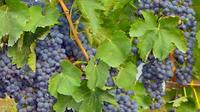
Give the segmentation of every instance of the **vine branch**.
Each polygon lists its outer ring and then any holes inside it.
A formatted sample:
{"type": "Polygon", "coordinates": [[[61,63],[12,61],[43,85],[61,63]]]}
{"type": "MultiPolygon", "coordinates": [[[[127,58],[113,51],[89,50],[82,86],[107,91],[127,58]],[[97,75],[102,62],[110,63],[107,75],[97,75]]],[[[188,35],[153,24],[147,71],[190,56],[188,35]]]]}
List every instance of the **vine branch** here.
{"type": "Polygon", "coordinates": [[[169,59],[170,59],[173,65],[172,70],[173,74],[174,74],[172,78],[172,82],[173,80],[175,83],[176,79],[175,73],[176,69],[175,62],[174,53],[174,49],[169,55],[169,59]]]}
{"type": "Polygon", "coordinates": [[[61,6],[66,18],[67,18],[69,25],[72,31],[73,37],[76,43],[81,50],[87,62],[88,60],[89,62],[89,57],[87,53],[80,40],[78,37],[78,34],[73,24],[70,14],[69,10],[65,4],[63,0],[58,0],[58,1],[60,5],[61,6]]]}
{"type": "Polygon", "coordinates": [[[179,83],[172,81],[168,81],[166,82],[167,84],[166,83],[167,87],[168,88],[176,87],[174,88],[180,87],[184,87],[191,86],[196,87],[200,87],[200,81],[196,80],[193,80],[192,83],[190,83],[186,85],[180,85],[179,83]]]}

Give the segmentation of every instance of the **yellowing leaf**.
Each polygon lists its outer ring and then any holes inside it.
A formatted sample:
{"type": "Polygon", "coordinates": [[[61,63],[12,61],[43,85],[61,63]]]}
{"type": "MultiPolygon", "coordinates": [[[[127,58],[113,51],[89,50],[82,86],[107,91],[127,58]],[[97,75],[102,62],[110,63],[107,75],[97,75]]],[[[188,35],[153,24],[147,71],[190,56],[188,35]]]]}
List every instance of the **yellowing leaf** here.
{"type": "Polygon", "coordinates": [[[13,98],[12,100],[10,97],[6,96],[6,98],[2,99],[0,99],[0,111],[3,112],[17,112],[16,104],[13,98]]]}
{"type": "Polygon", "coordinates": [[[178,98],[174,100],[169,102],[169,103],[173,103],[173,107],[178,107],[182,104],[180,103],[187,102],[189,100],[185,97],[181,97],[179,98],[178,98]]]}
{"type": "Polygon", "coordinates": [[[30,50],[31,52],[28,57],[28,63],[29,67],[33,70],[34,73],[36,70],[36,60],[35,47],[36,46],[35,43],[32,43],[30,47],[30,50]]]}

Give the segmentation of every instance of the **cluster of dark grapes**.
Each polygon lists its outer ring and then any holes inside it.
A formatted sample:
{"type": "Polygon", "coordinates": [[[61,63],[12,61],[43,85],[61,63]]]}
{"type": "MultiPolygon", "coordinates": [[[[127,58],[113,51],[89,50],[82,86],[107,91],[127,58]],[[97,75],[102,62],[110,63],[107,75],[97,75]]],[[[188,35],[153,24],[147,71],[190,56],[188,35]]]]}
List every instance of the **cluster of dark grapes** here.
{"type": "Polygon", "coordinates": [[[104,103],[103,110],[105,112],[137,112],[138,108],[138,107],[137,103],[133,100],[132,100],[131,96],[134,94],[133,91],[127,91],[127,92],[121,89],[117,89],[119,88],[115,89],[116,90],[112,91],[112,93],[115,97],[118,104],[118,106],[117,107],[112,105],[108,103],[104,103]]]}
{"type": "MultiPolygon", "coordinates": [[[[192,2],[191,0],[141,0],[138,5],[138,8],[137,15],[141,16],[141,11],[144,10],[148,10],[152,11],[155,15],[168,16],[179,16],[181,20],[181,24],[180,24],[176,27],[178,28],[184,32],[185,39],[187,40],[187,50],[186,54],[183,53],[177,49],[174,52],[174,56],[178,64],[175,71],[177,82],[184,85],[189,83],[191,81],[192,77],[192,70],[193,58],[192,51],[194,43],[195,37],[196,24],[195,17],[195,13],[191,7],[190,9],[190,4],[191,6],[192,2]]],[[[148,63],[144,66],[142,76],[142,83],[143,81],[145,87],[149,93],[151,97],[157,101],[157,103],[152,104],[151,108],[153,109],[161,107],[160,106],[161,103],[162,105],[161,97],[165,93],[161,92],[163,91],[162,86],[163,81],[165,81],[170,77],[172,76],[171,69],[172,68],[169,60],[168,58],[166,62],[161,62],[155,59],[153,62],[150,58],[149,63],[148,63]]]]}
{"type": "Polygon", "coordinates": [[[1,71],[0,75],[2,91],[1,92],[2,97],[4,97],[5,93],[15,99],[18,104],[17,105],[19,112],[47,112],[51,111],[52,107],[53,104],[55,100],[48,92],[48,79],[55,73],[60,72],[60,63],[59,63],[61,60],[66,58],[65,50],[62,46],[64,36],[58,32],[53,32],[56,30],[52,29],[53,31],[43,40],[37,42],[36,53],[37,57],[36,70],[35,74],[26,64],[25,66],[21,68],[17,68],[16,65],[11,64],[11,58],[8,57],[6,53],[6,48],[1,51],[0,56],[1,54],[0,64],[1,68],[0,71],[1,71]]]}
{"type": "Polygon", "coordinates": [[[164,89],[165,80],[166,81],[171,77],[173,76],[172,68],[172,64],[170,60],[168,59],[164,62],[159,61],[159,60],[152,57],[151,58],[153,59],[149,59],[149,62],[144,65],[142,70],[142,74],[140,78],[140,79],[144,85],[144,86],[146,90],[149,94],[153,100],[153,102],[151,106],[149,107],[152,109],[160,108],[160,107],[163,103],[162,96],[166,95],[165,94],[164,89]]]}
{"type": "MultiPolygon", "coordinates": [[[[51,76],[56,73],[60,73],[60,62],[68,57],[72,57],[76,60],[84,60],[84,57],[80,50],[76,44],[70,36],[70,29],[66,19],[64,17],[60,17],[59,22],[60,20],[61,25],[55,25],[51,30],[47,37],[43,40],[36,41],[36,49],[35,49],[37,57],[36,66],[36,72],[34,72],[30,69],[28,65],[26,65],[21,68],[17,68],[17,66],[11,63],[12,59],[7,56],[7,49],[5,46],[0,52],[0,97],[3,98],[8,95],[16,100],[17,104],[17,108],[19,112],[51,112],[53,104],[55,103],[56,99],[48,93],[48,81],[51,76]]],[[[95,53],[95,49],[91,48],[87,39],[83,33],[79,33],[79,37],[82,43],[91,58],[95,53]]],[[[24,1],[30,6],[35,5],[41,5],[39,1],[32,0],[26,1],[28,0],[24,1]]],[[[77,19],[78,15],[73,13],[72,18],[73,20],[77,19]]],[[[68,109],[65,111],[73,111],[68,109]]],[[[82,25],[79,26],[82,27],[82,25]]]]}
{"type": "Polygon", "coordinates": [[[30,72],[30,68],[26,65],[25,66],[21,68],[17,68],[17,66],[12,64],[11,61],[11,57],[10,59],[7,55],[7,49],[5,46],[0,52],[0,65],[1,67],[0,72],[1,90],[1,95],[0,97],[3,98],[6,96],[4,95],[8,95],[13,98],[18,102],[17,107],[19,110],[19,112],[29,112],[33,111],[34,112],[33,108],[35,108],[36,104],[33,99],[37,97],[35,96],[34,92],[34,89],[31,87],[34,83],[35,74],[32,72],[30,72]],[[25,93],[23,92],[26,91],[25,93]]]}
{"type": "Polygon", "coordinates": [[[35,76],[36,74],[35,85],[38,89],[37,92],[37,99],[36,97],[37,105],[37,110],[38,112],[51,111],[52,106],[54,102],[54,100],[52,96],[48,93],[48,79],[54,74],[60,72],[60,61],[66,58],[65,50],[62,46],[63,41],[64,37],[57,29],[53,28],[49,35],[48,37],[47,37],[43,40],[37,42],[36,52],[37,56],[37,60],[36,71],[35,76]]]}

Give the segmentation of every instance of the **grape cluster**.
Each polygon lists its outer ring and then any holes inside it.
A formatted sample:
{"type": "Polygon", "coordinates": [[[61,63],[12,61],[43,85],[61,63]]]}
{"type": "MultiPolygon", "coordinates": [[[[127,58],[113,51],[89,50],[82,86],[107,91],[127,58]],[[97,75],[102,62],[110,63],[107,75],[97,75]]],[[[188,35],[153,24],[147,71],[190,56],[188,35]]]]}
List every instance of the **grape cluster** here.
{"type": "Polygon", "coordinates": [[[62,45],[64,37],[56,28],[52,28],[52,29],[48,37],[47,37],[43,40],[37,42],[36,52],[37,56],[36,73],[35,72],[36,77],[35,81],[35,85],[37,89],[37,99],[36,97],[37,105],[37,112],[40,112],[51,111],[53,103],[54,103],[54,99],[48,92],[48,81],[51,76],[56,73],[60,72],[60,61],[66,58],[65,50],[66,49],[62,48],[62,45]]]}
{"type": "Polygon", "coordinates": [[[103,111],[106,112],[137,112],[138,108],[138,107],[137,103],[133,100],[132,101],[131,97],[134,93],[131,91],[127,91],[127,92],[121,89],[117,89],[119,88],[116,89],[113,91],[112,92],[114,95],[117,101],[118,105],[118,107],[116,107],[108,103],[105,103],[103,107],[103,111]]]}
{"type": "MultiPolygon", "coordinates": [[[[67,21],[64,17],[60,17],[59,22],[60,20],[61,25],[55,25],[51,30],[47,37],[43,40],[36,41],[36,50],[35,48],[37,58],[36,63],[36,72],[34,72],[30,69],[28,65],[26,65],[21,68],[17,68],[17,66],[11,63],[12,59],[7,56],[7,49],[6,47],[0,50],[0,98],[4,98],[6,94],[15,99],[17,103],[17,108],[19,112],[51,112],[53,104],[54,104],[56,99],[48,93],[48,81],[51,76],[56,73],[60,73],[60,61],[68,57],[72,57],[76,60],[84,60],[82,53],[72,38],[71,40],[70,29],[67,21]]],[[[95,53],[95,49],[90,47],[86,37],[83,33],[79,33],[79,37],[90,57],[92,57],[95,53]]],[[[29,0],[31,1],[25,1],[29,6],[41,4],[39,1],[29,0]]],[[[77,19],[77,14],[73,14],[72,17],[73,20],[77,19]]],[[[71,109],[66,109],[66,112],[71,112],[71,109]]],[[[84,26],[80,25],[80,29],[84,26]]]]}
{"type": "Polygon", "coordinates": [[[0,73],[1,91],[1,98],[4,98],[6,94],[15,99],[18,104],[17,105],[19,112],[32,112],[36,111],[34,109],[36,106],[36,104],[33,99],[37,98],[35,96],[34,86],[33,88],[32,85],[34,85],[35,74],[29,70],[31,69],[26,65],[25,66],[21,68],[17,68],[17,66],[11,63],[11,57],[10,59],[7,55],[7,48],[3,48],[0,52],[0,73]],[[27,92],[24,92],[25,91],[27,92]]]}
{"type": "Polygon", "coordinates": [[[64,35],[60,33],[54,28],[53,27],[49,35],[43,40],[37,41],[36,46],[36,52],[37,58],[36,67],[36,71],[35,73],[30,69],[28,65],[23,66],[22,68],[17,68],[15,64],[14,66],[11,62],[11,57],[10,59],[7,55],[7,48],[3,49],[0,53],[0,68],[1,66],[0,72],[1,88],[1,97],[5,97],[5,93],[15,99],[17,103],[17,107],[19,112],[50,112],[55,101],[55,100],[48,92],[48,81],[51,76],[56,73],[60,72],[60,61],[66,58],[66,52],[63,46],[64,35]]]}
{"type": "Polygon", "coordinates": [[[0,71],[1,93],[1,97],[5,97],[5,92],[9,91],[8,95],[9,94],[10,95],[16,94],[14,93],[20,89],[17,85],[18,85],[22,86],[21,85],[17,80],[19,80],[19,71],[16,66],[11,64],[11,59],[7,56],[6,52],[6,48],[3,48],[0,52],[0,71]]]}
{"type": "Polygon", "coordinates": [[[172,68],[172,64],[170,60],[168,59],[166,59],[165,63],[162,62],[154,58],[152,56],[150,60],[149,58],[149,62],[144,65],[142,70],[142,74],[140,78],[140,79],[143,83],[145,88],[153,100],[153,102],[151,106],[150,105],[151,109],[161,108],[160,107],[163,103],[162,96],[164,96],[165,95],[164,90],[163,84],[165,84],[165,80],[166,81],[171,77],[173,76],[172,68]]]}

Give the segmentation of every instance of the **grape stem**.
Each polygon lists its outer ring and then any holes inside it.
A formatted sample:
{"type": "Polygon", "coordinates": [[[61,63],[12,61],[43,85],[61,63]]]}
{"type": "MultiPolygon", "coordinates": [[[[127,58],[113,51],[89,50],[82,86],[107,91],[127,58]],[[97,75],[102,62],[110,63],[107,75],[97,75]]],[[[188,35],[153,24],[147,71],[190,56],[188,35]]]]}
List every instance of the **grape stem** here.
{"type": "Polygon", "coordinates": [[[59,3],[62,8],[63,11],[68,21],[70,28],[72,31],[73,37],[76,43],[81,50],[87,62],[88,60],[89,62],[89,57],[87,53],[80,40],[78,37],[78,34],[73,24],[69,11],[63,0],[58,0],[59,3]]]}
{"type": "Polygon", "coordinates": [[[185,85],[180,85],[179,83],[172,81],[168,81],[166,82],[167,88],[169,88],[176,87],[174,88],[181,87],[185,87],[189,86],[200,87],[200,81],[196,80],[193,80],[193,83],[192,83],[185,85]]]}
{"type": "Polygon", "coordinates": [[[200,103],[198,95],[196,89],[194,87],[194,82],[193,80],[190,84],[194,94],[196,101],[198,110],[199,108],[200,110],[200,103]]]}
{"type": "Polygon", "coordinates": [[[187,88],[183,87],[184,96],[187,97],[187,94],[186,89],[187,88]]]}
{"type": "Polygon", "coordinates": [[[172,78],[172,82],[173,80],[175,83],[176,79],[175,73],[176,69],[175,62],[174,54],[174,50],[169,54],[169,58],[171,61],[173,65],[172,70],[172,71],[174,75],[172,78]]]}

